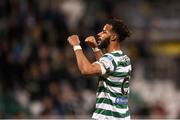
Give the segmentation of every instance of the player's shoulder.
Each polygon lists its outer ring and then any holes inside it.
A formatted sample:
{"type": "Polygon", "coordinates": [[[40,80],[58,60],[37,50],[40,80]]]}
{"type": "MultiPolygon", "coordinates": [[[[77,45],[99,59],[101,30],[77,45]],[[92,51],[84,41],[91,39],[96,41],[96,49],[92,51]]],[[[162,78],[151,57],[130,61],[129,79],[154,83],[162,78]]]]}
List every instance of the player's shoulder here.
{"type": "Polygon", "coordinates": [[[109,53],[112,57],[113,55],[113,57],[115,60],[116,61],[125,61],[123,60],[128,61],[130,61],[130,57],[125,53],[123,51],[119,50],[120,51],[116,51],[109,53]]]}
{"type": "Polygon", "coordinates": [[[120,50],[119,51],[115,51],[110,53],[106,53],[100,58],[103,59],[107,59],[105,60],[114,61],[112,60],[118,61],[122,59],[129,59],[130,60],[129,56],[120,50]]]}
{"type": "Polygon", "coordinates": [[[114,51],[109,54],[113,55],[115,57],[121,57],[125,55],[123,51],[119,50],[118,51],[114,51]]]}
{"type": "Polygon", "coordinates": [[[105,59],[111,61],[113,61],[114,58],[112,54],[110,53],[105,53],[102,57],[101,59],[105,59]]]}

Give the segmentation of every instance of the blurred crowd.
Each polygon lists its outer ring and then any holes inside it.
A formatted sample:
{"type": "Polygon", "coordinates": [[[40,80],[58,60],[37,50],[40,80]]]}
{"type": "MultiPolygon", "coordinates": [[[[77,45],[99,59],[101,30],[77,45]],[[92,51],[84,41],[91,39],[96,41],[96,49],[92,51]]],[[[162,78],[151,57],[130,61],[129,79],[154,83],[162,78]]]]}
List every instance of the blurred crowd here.
{"type": "Polygon", "coordinates": [[[85,77],[81,75],[77,67],[74,53],[71,47],[67,42],[67,37],[72,34],[78,34],[81,40],[81,44],[85,53],[91,62],[95,61],[92,50],[84,43],[84,39],[89,35],[96,35],[101,29],[106,20],[114,17],[121,18],[129,25],[132,32],[132,37],[125,42],[122,46],[124,51],[129,55],[132,61],[133,73],[131,85],[130,106],[131,113],[133,118],[180,118],[180,84],[179,77],[180,65],[180,38],[179,34],[180,26],[178,13],[180,9],[178,5],[179,1],[159,0],[160,1],[136,0],[123,1],[115,0],[98,0],[94,1],[90,0],[1,0],[0,3],[0,118],[78,118],[91,118],[94,109],[95,101],[95,96],[97,85],[97,77],[85,77]]]}

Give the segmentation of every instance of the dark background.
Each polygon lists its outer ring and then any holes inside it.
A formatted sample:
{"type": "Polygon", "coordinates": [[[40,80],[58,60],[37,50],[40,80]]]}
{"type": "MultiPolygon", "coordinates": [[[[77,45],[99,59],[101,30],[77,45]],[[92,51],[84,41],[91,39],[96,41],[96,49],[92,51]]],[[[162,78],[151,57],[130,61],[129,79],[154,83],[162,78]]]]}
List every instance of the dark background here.
{"type": "Polygon", "coordinates": [[[84,43],[84,38],[90,35],[95,35],[102,30],[103,24],[107,19],[115,17],[123,20],[129,27],[133,35],[122,44],[123,51],[130,56],[133,68],[133,73],[130,86],[131,90],[130,99],[130,108],[132,118],[180,118],[180,82],[179,78],[180,64],[180,0],[0,0],[0,118],[67,118],[91,118],[95,104],[95,97],[97,82],[97,77],[83,77],[78,70],[74,53],[71,46],[67,43],[67,36],[74,34],[78,34],[81,40],[81,44],[85,53],[91,62],[95,61],[92,50],[84,43]]]}

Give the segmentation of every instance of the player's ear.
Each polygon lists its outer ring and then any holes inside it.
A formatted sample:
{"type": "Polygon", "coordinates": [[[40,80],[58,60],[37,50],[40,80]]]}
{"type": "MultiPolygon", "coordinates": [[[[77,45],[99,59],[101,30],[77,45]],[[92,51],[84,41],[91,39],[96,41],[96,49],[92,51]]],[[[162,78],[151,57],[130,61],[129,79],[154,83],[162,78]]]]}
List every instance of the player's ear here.
{"type": "Polygon", "coordinates": [[[111,37],[111,41],[115,41],[117,39],[117,35],[115,34],[114,33],[111,37]]]}

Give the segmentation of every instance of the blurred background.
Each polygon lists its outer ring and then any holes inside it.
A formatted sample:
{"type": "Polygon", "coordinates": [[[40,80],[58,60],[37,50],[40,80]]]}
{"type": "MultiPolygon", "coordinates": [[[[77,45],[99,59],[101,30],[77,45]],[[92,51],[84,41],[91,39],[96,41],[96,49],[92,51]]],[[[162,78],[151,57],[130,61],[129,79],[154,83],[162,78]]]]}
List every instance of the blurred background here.
{"type": "Polygon", "coordinates": [[[123,51],[130,56],[132,62],[133,70],[132,77],[130,85],[131,91],[129,104],[132,118],[158,118],[165,119],[174,118],[180,118],[180,81],[179,77],[180,71],[180,0],[0,0],[0,118],[56,118],[71,118],[75,119],[86,118],[91,118],[95,104],[95,96],[97,84],[97,77],[85,77],[81,75],[77,67],[74,53],[71,46],[67,42],[67,37],[72,34],[78,34],[81,40],[81,44],[85,53],[92,63],[95,59],[92,50],[84,43],[84,39],[90,35],[94,35],[101,31],[105,21],[110,18],[116,17],[122,19],[129,27],[133,35],[122,44],[123,51]]]}

